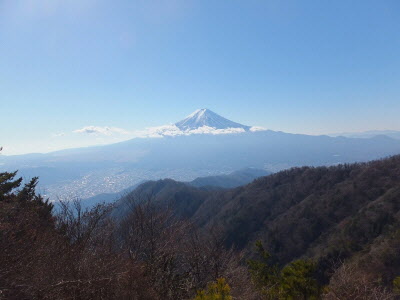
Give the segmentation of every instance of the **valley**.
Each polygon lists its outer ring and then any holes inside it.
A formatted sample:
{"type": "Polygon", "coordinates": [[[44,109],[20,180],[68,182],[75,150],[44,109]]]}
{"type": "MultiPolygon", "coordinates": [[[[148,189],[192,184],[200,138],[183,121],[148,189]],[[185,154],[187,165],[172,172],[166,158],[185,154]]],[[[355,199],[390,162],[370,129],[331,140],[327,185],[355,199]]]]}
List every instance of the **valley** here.
{"type": "Polygon", "coordinates": [[[42,194],[54,201],[58,199],[87,198],[103,193],[113,193],[121,191],[144,180],[153,180],[168,178],[180,181],[190,181],[199,177],[227,174],[245,168],[256,168],[271,172],[275,172],[293,167],[306,166],[327,166],[372,160],[400,153],[400,141],[384,136],[375,136],[368,138],[356,138],[317,136],[287,133],[261,129],[253,130],[251,126],[242,125],[226,119],[209,110],[203,109],[195,112],[185,119],[175,124],[186,124],[183,131],[174,125],[178,131],[165,131],[158,137],[135,138],[127,141],[109,145],[65,150],[44,154],[12,156],[0,156],[0,170],[9,171],[20,170],[20,175],[27,179],[36,176],[40,178],[39,188],[42,194]],[[234,128],[228,126],[240,126],[234,128]]]}

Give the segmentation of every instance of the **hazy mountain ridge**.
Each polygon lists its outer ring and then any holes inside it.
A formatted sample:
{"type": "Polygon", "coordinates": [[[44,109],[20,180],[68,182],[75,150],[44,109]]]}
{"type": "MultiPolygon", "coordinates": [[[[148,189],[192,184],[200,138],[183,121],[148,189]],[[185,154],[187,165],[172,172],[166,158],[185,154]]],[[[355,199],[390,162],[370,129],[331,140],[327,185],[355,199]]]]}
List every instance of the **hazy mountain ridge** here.
{"type": "MultiPolygon", "coordinates": [[[[229,174],[225,174],[213,176],[209,176],[201,177],[195,179],[189,182],[184,183],[199,188],[204,188],[214,190],[225,188],[232,188],[247,184],[259,177],[268,175],[271,173],[265,170],[250,168],[240,170],[236,171],[229,174]]],[[[91,207],[94,205],[101,203],[111,203],[118,200],[134,190],[140,185],[145,182],[142,182],[116,193],[103,193],[86,199],[82,199],[81,203],[85,207],[91,207]]]]}
{"type": "Polygon", "coordinates": [[[337,133],[331,134],[328,136],[336,137],[340,136],[352,138],[372,138],[378,136],[386,136],[390,138],[396,139],[400,139],[400,131],[390,130],[370,130],[372,131],[358,132],[351,132],[337,133]]]}
{"type": "Polygon", "coordinates": [[[232,188],[247,184],[256,179],[257,178],[271,174],[272,173],[265,170],[252,168],[246,168],[233,172],[229,174],[212,176],[202,177],[197,178],[189,183],[191,186],[198,187],[207,187],[207,186],[211,187],[232,188]]]}

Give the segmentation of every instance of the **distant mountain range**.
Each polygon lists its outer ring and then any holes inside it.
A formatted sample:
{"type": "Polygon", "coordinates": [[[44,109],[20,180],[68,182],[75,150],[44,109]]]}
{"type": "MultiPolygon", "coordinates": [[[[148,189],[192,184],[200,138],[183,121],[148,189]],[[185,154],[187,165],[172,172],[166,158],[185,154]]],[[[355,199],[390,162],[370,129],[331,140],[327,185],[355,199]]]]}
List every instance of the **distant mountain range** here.
{"type": "MultiPolygon", "coordinates": [[[[270,172],[264,170],[252,168],[248,168],[236,171],[229,174],[223,175],[210,176],[202,177],[197,178],[192,181],[186,183],[187,185],[199,188],[203,188],[213,190],[231,188],[238,187],[247,184],[251,182],[257,178],[271,174],[270,172]]],[[[81,204],[82,202],[83,207],[88,208],[100,203],[111,203],[116,201],[128,194],[137,188],[139,185],[145,183],[143,182],[135,185],[116,193],[103,193],[86,199],[82,199],[81,204]]]]}
{"type": "Polygon", "coordinates": [[[388,130],[373,130],[375,131],[356,132],[338,133],[334,134],[330,134],[330,136],[336,137],[341,136],[353,138],[370,138],[378,136],[386,136],[395,139],[400,139],[400,131],[388,130]]]}
{"type": "Polygon", "coordinates": [[[156,180],[162,178],[170,178],[182,181],[191,181],[199,177],[227,174],[245,168],[255,168],[274,172],[292,167],[307,165],[312,166],[331,165],[372,160],[400,153],[400,141],[386,136],[378,136],[371,138],[355,138],[301,135],[265,130],[240,124],[226,119],[207,109],[203,109],[195,112],[185,119],[173,125],[173,132],[168,131],[155,138],[137,138],[127,141],[109,145],[65,150],[44,154],[35,154],[12,156],[0,156],[0,169],[10,171],[18,169],[25,178],[40,176],[40,191],[54,201],[59,198],[68,199],[72,197],[89,198],[104,193],[116,193],[147,180],[156,180]]]}

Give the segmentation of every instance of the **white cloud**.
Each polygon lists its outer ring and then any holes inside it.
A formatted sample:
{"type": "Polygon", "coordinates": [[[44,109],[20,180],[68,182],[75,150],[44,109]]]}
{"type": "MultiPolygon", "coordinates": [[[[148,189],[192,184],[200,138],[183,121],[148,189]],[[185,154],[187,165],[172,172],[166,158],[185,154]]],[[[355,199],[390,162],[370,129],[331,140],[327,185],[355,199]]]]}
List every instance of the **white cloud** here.
{"type": "Polygon", "coordinates": [[[205,126],[200,127],[196,129],[183,131],[179,129],[176,125],[165,125],[163,126],[146,128],[146,130],[136,132],[136,137],[152,137],[175,136],[187,135],[198,134],[211,134],[215,135],[220,134],[225,134],[242,133],[246,131],[242,128],[235,128],[217,129],[213,127],[205,126]]]}
{"type": "Polygon", "coordinates": [[[172,136],[183,135],[183,132],[175,125],[164,125],[162,126],[146,128],[144,131],[141,131],[137,132],[138,136],[143,137],[155,137],[172,136]]]}
{"type": "Polygon", "coordinates": [[[75,130],[72,132],[77,133],[87,134],[100,135],[104,135],[109,136],[117,134],[120,135],[126,135],[130,134],[130,132],[124,129],[115,127],[107,127],[91,126],[87,126],[80,129],[75,130]]]}
{"type": "Polygon", "coordinates": [[[266,128],[258,126],[254,126],[250,128],[250,131],[253,132],[259,131],[263,131],[267,130],[266,128]]]}
{"type": "Polygon", "coordinates": [[[203,126],[193,130],[187,131],[188,134],[211,134],[215,135],[220,134],[225,134],[242,133],[246,131],[242,128],[231,128],[221,129],[217,129],[213,127],[205,126],[203,126]]]}
{"type": "MultiPolygon", "coordinates": [[[[131,131],[126,130],[121,128],[114,127],[110,127],[88,126],[72,131],[75,133],[88,134],[98,136],[108,136],[123,135],[128,136],[131,138],[137,137],[148,138],[159,138],[167,136],[177,136],[197,134],[210,134],[214,135],[225,134],[234,134],[247,132],[242,128],[235,128],[217,129],[213,127],[205,126],[190,130],[183,130],[179,129],[176,125],[172,124],[170,125],[166,125],[146,128],[145,130],[131,131]]],[[[251,132],[267,130],[264,127],[250,127],[251,132]]]]}

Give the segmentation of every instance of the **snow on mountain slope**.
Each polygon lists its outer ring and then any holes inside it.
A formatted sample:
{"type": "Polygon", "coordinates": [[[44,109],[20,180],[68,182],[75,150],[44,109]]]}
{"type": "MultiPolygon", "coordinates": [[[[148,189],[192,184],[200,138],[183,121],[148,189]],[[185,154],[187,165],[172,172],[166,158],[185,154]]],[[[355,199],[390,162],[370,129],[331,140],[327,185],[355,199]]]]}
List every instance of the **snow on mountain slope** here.
{"type": "Polygon", "coordinates": [[[243,125],[229,120],[215,113],[208,109],[198,109],[183,120],[174,124],[182,131],[189,131],[198,129],[202,127],[209,127],[217,129],[238,128],[244,129],[246,131],[250,129],[250,126],[243,125]]]}

